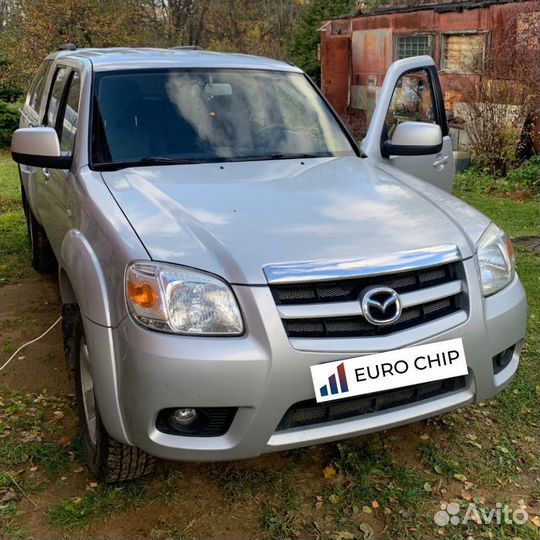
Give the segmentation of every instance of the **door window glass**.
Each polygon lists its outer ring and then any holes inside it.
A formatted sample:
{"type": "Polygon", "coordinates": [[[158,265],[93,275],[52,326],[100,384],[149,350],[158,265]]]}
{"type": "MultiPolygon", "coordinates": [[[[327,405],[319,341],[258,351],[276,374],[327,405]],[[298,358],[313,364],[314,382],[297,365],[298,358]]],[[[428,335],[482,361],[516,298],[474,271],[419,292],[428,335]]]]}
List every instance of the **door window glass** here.
{"type": "Polygon", "coordinates": [[[403,122],[410,121],[432,123],[437,123],[432,88],[429,73],[425,70],[418,70],[403,74],[398,81],[394,90],[386,118],[386,125],[389,137],[391,137],[397,125],[403,122]]]}
{"type": "Polygon", "coordinates": [[[69,72],[68,68],[61,68],[56,71],[48,104],[45,125],[52,127],[56,127],[56,122],[59,109],[61,105],[61,101],[66,82],[69,72]]]}
{"type": "Polygon", "coordinates": [[[39,113],[41,99],[45,83],[49,69],[51,64],[51,60],[45,60],[39,69],[33,80],[29,91],[28,100],[28,105],[35,111],[39,113]]]}
{"type": "Polygon", "coordinates": [[[61,125],[60,145],[62,153],[71,154],[73,150],[78,120],[79,101],[80,91],[80,77],[78,73],[74,71],[72,75],[68,92],[65,104],[64,113],[61,125]]]}

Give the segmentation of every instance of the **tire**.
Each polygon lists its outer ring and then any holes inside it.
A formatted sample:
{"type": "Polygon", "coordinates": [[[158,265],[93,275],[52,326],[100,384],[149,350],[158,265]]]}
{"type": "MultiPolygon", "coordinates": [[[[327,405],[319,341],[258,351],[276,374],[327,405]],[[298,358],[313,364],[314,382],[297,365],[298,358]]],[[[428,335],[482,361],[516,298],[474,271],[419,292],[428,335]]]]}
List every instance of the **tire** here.
{"type": "Polygon", "coordinates": [[[34,269],[40,273],[47,274],[55,272],[57,268],[57,262],[44,229],[37,221],[30,208],[28,208],[27,217],[27,222],[30,246],[31,261],[34,269]]]}
{"type": "MultiPolygon", "coordinates": [[[[152,472],[155,464],[155,458],[147,454],[138,448],[120,443],[109,436],[101,420],[93,389],[93,382],[89,369],[89,357],[80,310],[73,317],[73,325],[68,338],[71,343],[69,348],[74,366],[77,408],[80,421],[80,433],[87,465],[92,474],[99,480],[110,483],[122,482],[136,479],[152,472]]],[[[67,358],[68,364],[71,358],[67,358]]]]}

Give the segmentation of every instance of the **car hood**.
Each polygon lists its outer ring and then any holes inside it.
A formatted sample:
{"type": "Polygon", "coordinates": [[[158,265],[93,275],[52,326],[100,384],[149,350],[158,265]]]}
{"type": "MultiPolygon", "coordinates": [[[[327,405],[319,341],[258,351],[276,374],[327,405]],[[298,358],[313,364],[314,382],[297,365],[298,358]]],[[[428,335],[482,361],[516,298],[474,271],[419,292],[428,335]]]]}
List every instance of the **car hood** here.
{"type": "Polygon", "coordinates": [[[262,284],[267,283],[263,267],[270,264],[299,263],[312,261],[339,262],[354,259],[375,259],[406,251],[455,244],[464,258],[472,256],[476,242],[489,222],[484,216],[459,200],[424,182],[402,173],[392,173],[357,157],[342,157],[304,160],[286,160],[130,168],[102,174],[104,180],[141,240],[152,259],[185,265],[215,273],[236,284],[262,284]]]}

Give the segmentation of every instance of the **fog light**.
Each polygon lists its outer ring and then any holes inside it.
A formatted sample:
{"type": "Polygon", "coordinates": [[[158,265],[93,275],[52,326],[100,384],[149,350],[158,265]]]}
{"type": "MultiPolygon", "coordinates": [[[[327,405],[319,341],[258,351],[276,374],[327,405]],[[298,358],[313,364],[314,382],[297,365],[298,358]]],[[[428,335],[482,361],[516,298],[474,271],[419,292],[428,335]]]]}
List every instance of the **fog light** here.
{"type": "Polygon", "coordinates": [[[493,363],[494,375],[499,373],[508,366],[512,359],[515,349],[515,345],[512,346],[493,357],[493,363]]]}
{"type": "Polygon", "coordinates": [[[196,409],[192,408],[180,408],[174,410],[170,417],[170,423],[173,428],[177,427],[181,429],[192,424],[197,418],[197,413],[196,409]]]}

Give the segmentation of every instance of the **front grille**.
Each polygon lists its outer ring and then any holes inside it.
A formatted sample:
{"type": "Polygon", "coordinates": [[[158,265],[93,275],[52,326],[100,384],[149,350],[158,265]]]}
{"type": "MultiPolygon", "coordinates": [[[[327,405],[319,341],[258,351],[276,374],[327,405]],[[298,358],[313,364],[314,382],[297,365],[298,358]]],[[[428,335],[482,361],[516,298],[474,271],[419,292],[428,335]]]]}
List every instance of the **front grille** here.
{"type": "Polygon", "coordinates": [[[350,301],[358,299],[360,292],[367,287],[375,285],[391,287],[399,293],[404,293],[446,283],[456,278],[457,262],[432,268],[423,269],[396,274],[379,275],[350,279],[299,284],[272,285],[271,289],[277,305],[306,304],[320,302],[327,302],[350,301]]]}
{"type": "Polygon", "coordinates": [[[289,429],[325,423],[363,415],[421,401],[465,388],[466,384],[465,376],[457,377],[410,386],[393,390],[374,393],[363,396],[340,400],[332,403],[323,403],[319,404],[313,399],[300,402],[290,407],[281,420],[276,431],[281,431],[289,429]]]}
{"type": "Polygon", "coordinates": [[[404,308],[400,318],[392,324],[383,326],[369,324],[358,308],[358,315],[340,315],[339,310],[348,303],[355,302],[359,305],[361,292],[368,287],[377,286],[386,286],[392,288],[400,295],[417,292],[442,285],[455,283],[463,278],[461,262],[455,262],[448,264],[394,274],[387,274],[332,281],[324,281],[311,283],[271,285],[271,290],[277,306],[284,306],[288,313],[292,310],[302,309],[302,315],[293,317],[282,316],[282,321],[288,338],[320,338],[363,337],[387,335],[438,319],[452,314],[464,308],[464,298],[461,292],[447,296],[424,299],[422,303],[404,308]],[[338,307],[336,312],[329,316],[322,312],[326,303],[331,303],[338,307]],[[317,313],[319,307],[322,313],[317,313]]]}
{"type": "Polygon", "coordinates": [[[342,317],[311,319],[291,319],[283,321],[288,337],[301,338],[342,337],[362,337],[386,335],[437,319],[455,312],[459,309],[456,304],[456,297],[451,297],[442,300],[428,303],[403,310],[402,314],[398,322],[387,326],[376,326],[369,323],[362,317],[342,317]]]}

